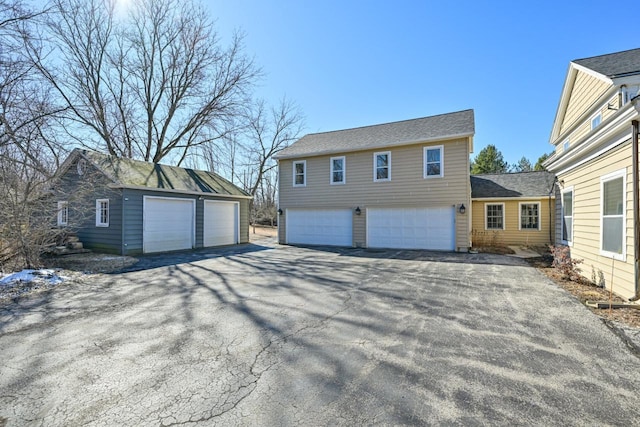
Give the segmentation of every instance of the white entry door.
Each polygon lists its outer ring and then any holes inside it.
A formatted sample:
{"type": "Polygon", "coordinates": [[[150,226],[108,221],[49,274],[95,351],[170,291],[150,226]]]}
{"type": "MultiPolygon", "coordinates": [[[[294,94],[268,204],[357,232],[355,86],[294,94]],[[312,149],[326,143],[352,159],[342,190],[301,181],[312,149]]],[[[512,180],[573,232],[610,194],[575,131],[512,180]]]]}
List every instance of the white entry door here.
{"type": "Polygon", "coordinates": [[[286,214],[286,235],[288,244],[328,245],[333,246],[352,246],[353,241],[352,222],[352,218],[353,214],[351,209],[323,209],[319,210],[303,209],[287,209],[286,214]]]}
{"type": "Polygon", "coordinates": [[[455,212],[453,207],[442,207],[440,208],[368,208],[366,220],[367,224],[367,246],[373,248],[424,249],[433,250],[455,250],[455,212]]]}
{"type": "Polygon", "coordinates": [[[204,202],[203,231],[203,244],[205,247],[214,246],[229,245],[239,243],[239,203],[226,201],[211,201],[207,200],[204,202]]]}
{"type": "Polygon", "coordinates": [[[190,249],[194,247],[195,239],[195,200],[191,199],[171,198],[148,196],[144,196],[143,203],[143,252],[148,253],[190,249]]]}

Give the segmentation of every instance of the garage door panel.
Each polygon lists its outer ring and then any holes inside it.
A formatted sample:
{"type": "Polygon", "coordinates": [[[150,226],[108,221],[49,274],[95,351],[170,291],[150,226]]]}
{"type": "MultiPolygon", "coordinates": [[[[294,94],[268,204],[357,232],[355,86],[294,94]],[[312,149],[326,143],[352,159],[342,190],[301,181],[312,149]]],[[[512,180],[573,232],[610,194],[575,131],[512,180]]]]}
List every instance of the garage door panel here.
{"type": "Polygon", "coordinates": [[[452,207],[443,208],[367,208],[367,246],[383,248],[446,250],[453,250],[455,245],[455,236],[454,211],[452,207]]]}
{"type": "Polygon", "coordinates": [[[238,228],[239,222],[239,204],[235,202],[211,201],[205,201],[204,210],[203,244],[205,247],[235,244],[239,243],[239,232],[238,228]]]}
{"type": "Polygon", "coordinates": [[[144,201],[143,228],[143,251],[147,253],[189,249],[193,248],[194,238],[194,202],[190,199],[145,197],[144,201]]]}
{"type": "Polygon", "coordinates": [[[288,209],[286,219],[287,243],[294,244],[326,245],[341,246],[352,246],[352,213],[351,209],[317,210],[288,209]]]}

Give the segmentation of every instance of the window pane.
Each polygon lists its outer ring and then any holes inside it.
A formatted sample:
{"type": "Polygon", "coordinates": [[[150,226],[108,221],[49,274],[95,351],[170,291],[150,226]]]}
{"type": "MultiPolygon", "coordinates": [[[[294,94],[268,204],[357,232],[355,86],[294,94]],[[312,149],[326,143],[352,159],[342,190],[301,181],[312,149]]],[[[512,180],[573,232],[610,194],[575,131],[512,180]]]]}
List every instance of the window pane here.
{"type": "Polygon", "coordinates": [[[296,175],[295,179],[295,183],[298,184],[304,184],[304,175],[296,175]]]}
{"type": "Polygon", "coordinates": [[[387,179],[388,177],[388,169],[386,168],[377,168],[376,173],[377,179],[387,179]]]}
{"type": "Polygon", "coordinates": [[[565,216],[563,220],[563,240],[568,241],[572,241],[572,217],[567,217],[565,216]]]}
{"type": "Polygon", "coordinates": [[[503,229],[502,205],[487,205],[486,210],[487,208],[487,229],[503,229]]]}
{"type": "Polygon", "coordinates": [[[334,183],[339,182],[343,182],[343,172],[339,171],[334,171],[333,176],[333,181],[334,183]]]}
{"type": "Polygon", "coordinates": [[[428,176],[437,175],[435,176],[440,175],[440,164],[438,163],[427,164],[427,174],[428,176]]]}
{"type": "Polygon", "coordinates": [[[427,151],[427,162],[439,162],[440,160],[440,150],[438,149],[430,149],[428,150],[427,151]]]}
{"type": "Polygon", "coordinates": [[[304,172],[304,164],[302,163],[296,163],[295,167],[296,173],[297,174],[303,174],[304,172]]]}
{"type": "Polygon", "coordinates": [[[623,215],[623,179],[620,177],[603,183],[603,215],[623,215]]]}
{"type": "Polygon", "coordinates": [[[342,171],[343,169],[343,160],[341,159],[334,159],[333,162],[333,170],[336,171],[342,171]]]}
{"type": "Polygon", "coordinates": [[[572,200],[573,194],[572,192],[566,192],[568,193],[564,193],[564,203],[563,207],[565,216],[572,216],[573,206],[572,200]]]}
{"type": "Polygon", "coordinates": [[[376,159],[377,166],[378,168],[382,167],[386,167],[388,164],[388,155],[386,154],[382,155],[377,155],[377,161],[376,159]]]}
{"type": "Polygon", "coordinates": [[[621,254],[622,252],[622,244],[623,222],[621,217],[615,217],[611,218],[603,218],[603,245],[602,249],[606,251],[621,254]]]}

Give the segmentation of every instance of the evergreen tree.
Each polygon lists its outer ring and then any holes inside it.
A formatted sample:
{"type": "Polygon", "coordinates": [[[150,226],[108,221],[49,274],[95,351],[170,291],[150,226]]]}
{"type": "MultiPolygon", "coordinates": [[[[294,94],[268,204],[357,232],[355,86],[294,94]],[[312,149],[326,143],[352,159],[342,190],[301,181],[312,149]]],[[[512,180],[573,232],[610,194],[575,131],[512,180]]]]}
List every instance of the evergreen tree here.
{"type": "Polygon", "coordinates": [[[509,169],[509,165],[504,159],[502,153],[493,145],[489,145],[480,151],[471,164],[471,174],[494,173],[506,173],[509,169]]]}

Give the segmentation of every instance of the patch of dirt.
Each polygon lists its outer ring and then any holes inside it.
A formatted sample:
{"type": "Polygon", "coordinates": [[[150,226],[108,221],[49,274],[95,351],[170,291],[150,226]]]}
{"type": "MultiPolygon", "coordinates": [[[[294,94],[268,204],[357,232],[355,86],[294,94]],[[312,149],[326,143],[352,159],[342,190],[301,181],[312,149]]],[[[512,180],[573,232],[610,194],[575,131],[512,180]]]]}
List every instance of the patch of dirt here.
{"type": "Polygon", "coordinates": [[[93,273],[108,273],[117,271],[130,266],[138,262],[138,259],[128,256],[92,253],[82,253],[62,256],[54,256],[43,259],[44,263],[51,268],[57,268],[90,274],[93,273]]]}
{"type": "MultiPolygon", "coordinates": [[[[586,279],[580,279],[576,281],[569,280],[563,277],[556,269],[551,266],[552,260],[550,256],[536,258],[531,258],[527,261],[548,277],[555,283],[571,294],[584,304],[587,301],[600,301],[616,303],[629,302],[605,289],[595,286],[586,279]]],[[[631,308],[605,309],[598,309],[587,306],[592,312],[604,319],[611,321],[619,322],[633,328],[640,329],[640,310],[631,308]]]]}
{"type": "Polygon", "coordinates": [[[253,242],[265,239],[277,237],[277,227],[261,226],[255,225],[257,226],[249,225],[249,238],[250,242],[253,242]]]}

